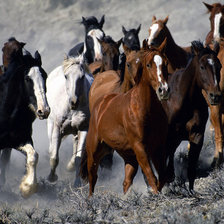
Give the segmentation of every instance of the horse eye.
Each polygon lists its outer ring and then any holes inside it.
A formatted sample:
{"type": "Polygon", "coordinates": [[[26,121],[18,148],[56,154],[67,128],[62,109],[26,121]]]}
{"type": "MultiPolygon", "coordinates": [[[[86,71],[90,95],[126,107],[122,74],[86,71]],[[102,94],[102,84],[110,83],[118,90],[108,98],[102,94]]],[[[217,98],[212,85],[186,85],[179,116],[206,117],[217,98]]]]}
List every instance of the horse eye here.
{"type": "Polygon", "coordinates": [[[25,76],[25,81],[27,82],[31,81],[31,80],[29,76],[25,76]]]}
{"type": "Polygon", "coordinates": [[[127,62],[127,67],[130,68],[130,64],[128,63],[127,62]]]}
{"type": "Polygon", "coordinates": [[[201,70],[204,70],[205,69],[203,65],[200,66],[201,70]]]}
{"type": "Polygon", "coordinates": [[[64,75],[64,76],[67,81],[68,76],[67,78],[67,75],[64,75]]]}
{"type": "Polygon", "coordinates": [[[151,65],[149,64],[147,64],[147,68],[151,68],[151,65]]]}

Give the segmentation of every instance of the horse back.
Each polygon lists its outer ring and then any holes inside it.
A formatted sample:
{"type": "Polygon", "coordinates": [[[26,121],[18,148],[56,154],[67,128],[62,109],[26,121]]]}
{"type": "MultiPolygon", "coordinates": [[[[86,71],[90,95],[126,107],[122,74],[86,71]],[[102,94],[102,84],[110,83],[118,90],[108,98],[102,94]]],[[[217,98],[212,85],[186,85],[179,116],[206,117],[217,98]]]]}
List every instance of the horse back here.
{"type": "Polygon", "coordinates": [[[68,55],[71,56],[75,57],[81,55],[83,53],[84,47],[84,42],[82,42],[78,44],[71,49],[69,50],[68,55]]]}

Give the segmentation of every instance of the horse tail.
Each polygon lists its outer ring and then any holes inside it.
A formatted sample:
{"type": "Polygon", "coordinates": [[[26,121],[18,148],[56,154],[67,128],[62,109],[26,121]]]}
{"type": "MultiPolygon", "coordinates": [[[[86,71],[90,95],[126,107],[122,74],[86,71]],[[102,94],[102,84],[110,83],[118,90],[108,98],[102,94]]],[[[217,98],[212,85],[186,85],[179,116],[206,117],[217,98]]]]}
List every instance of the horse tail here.
{"type": "Polygon", "coordinates": [[[87,161],[87,152],[85,147],[83,151],[82,149],[81,161],[80,170],[80,174],[81,178],[85,181],[88,182],[88,176],[87,161]]]}

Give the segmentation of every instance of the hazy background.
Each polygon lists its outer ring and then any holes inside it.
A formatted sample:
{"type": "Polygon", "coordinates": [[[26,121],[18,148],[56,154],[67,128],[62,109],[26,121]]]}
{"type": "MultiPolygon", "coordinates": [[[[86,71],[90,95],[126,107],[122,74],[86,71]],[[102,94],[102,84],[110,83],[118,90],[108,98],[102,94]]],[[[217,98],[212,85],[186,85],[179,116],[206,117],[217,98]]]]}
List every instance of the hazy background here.
{"type": "MultiPolygon", "coordinates": [[[[122,30],[122,24],[126,29],[137,28],[141,23],[141,30],[139,35],[141,43],[148,35],[148,30],[151,24],[153,14],[158,18],[164,18],[169,14],[169,19],[167,25],[176,43],[182,46],[189,46],[191,41],[199,39],[203,41],[210,28],[209,17],[206,13],[206,9],[200,0],[117,0],[0,0],[0,44],[2,47],[9,37],[14,36],[17,40],[28,43],[24,47],[33,54],[37,49],[42,57],[43,68],[49,73],[57,66],[61,64],[65,54],[77,43],[84,40],[84,27],[79,24],[82,17],[95,16],[99,20],[105,14],[105,21],[103,29],[107,35],[111,35],[115,41],[119,40],[123,35],[122,30]]],[[[33,131],[34,144],[35,148],[39,154],[39,161],[37,169],[38,179],[47,177],[49,170],[48,142],[46,121],[35,120],[33,131]]],[[[14,192],[19,193],[18,185],[24,173],[24,156],[17,152],[13,151],[10,166],[7,175],[8,179],[6,185],[14,192]]],[[[68,180],[73,183],[73,174],[68,173],[65,168],[67,161],[71,154],[72,149],[71,138],[67,138],[60,148],[60,160],[57,172],[59,175],[59,180],[68,180]]],[[[114,166],[111,180],[115,190],[122,191],[122,184],[121,179],[117,184],[113,184],[118,172],[114,166]]],[[[123,164],[117,162],[116,165],[119,169],[123,179],[123,164]]],[[[211,4],[216,1],[205,1],[211,4]]],[[[138,180],[142,183],[141,174],[138,180]]]]}

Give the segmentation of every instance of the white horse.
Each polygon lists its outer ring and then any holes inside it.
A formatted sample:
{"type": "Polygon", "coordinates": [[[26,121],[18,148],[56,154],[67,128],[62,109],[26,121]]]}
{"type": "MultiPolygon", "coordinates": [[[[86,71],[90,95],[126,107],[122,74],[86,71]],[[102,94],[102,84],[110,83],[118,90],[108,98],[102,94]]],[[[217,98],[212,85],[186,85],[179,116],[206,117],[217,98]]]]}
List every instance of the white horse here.
{"type": "Polygon", "coordinates": [[[68,57],[64,59],[63,65],[57,67],[50,73],[47,79],[47,98],[51,111],[47,121],[48,127],[49,149],[51,170],[48,179],[51,183],[57,180],[56,170],[59,160],[59,150],[62,138],[73,133],[74,137],[73,154],[67,166],[67,170],[76,170],[75,186],[79,186],[81,184],[78,171],[81,159],[81,153],[84,146],[89,124],[89,101],[88,97],[90,88],[93,81],[93,77],[89,72],[88,68],[84,62],[83,54],[76,57],[68,57]]]}

